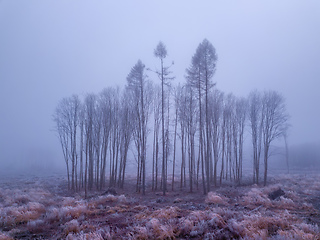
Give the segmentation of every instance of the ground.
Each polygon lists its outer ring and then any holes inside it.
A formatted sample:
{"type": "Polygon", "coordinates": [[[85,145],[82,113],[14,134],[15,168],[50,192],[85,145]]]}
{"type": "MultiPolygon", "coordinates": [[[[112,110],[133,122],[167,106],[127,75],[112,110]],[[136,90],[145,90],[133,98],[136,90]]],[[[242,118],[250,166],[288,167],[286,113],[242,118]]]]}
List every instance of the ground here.
{"type": "Polygon", "coordinates": [[[86,200],[83,193],[73,193],[67,190],[67,183],[65,177],[61,176],[41,177],[13,177],[0,180],[0,239],[170,239],[320,239],[320,174],[303,172],[292,174],[274,174],[266,187],[258,185],[253,185],[248,181],[240,186],[234,186],[227,184],[217,188],[212,187],[211,192],[205,196],[200,189],[191,193],[186,189],[179,189],[179,182],[175,187],[175,191],[170,190],[164,197],[160,191],[153,192],[148,188],[145,196],[135,192],[134,180],[127,181],[124,189],[116,189],[117,195],[105,194],[106,188],[103,192],[91,191],[86,200]],[[267,196],[272,192],[280,188],[284,191],[284,195],[272,200],[267,196]]]}

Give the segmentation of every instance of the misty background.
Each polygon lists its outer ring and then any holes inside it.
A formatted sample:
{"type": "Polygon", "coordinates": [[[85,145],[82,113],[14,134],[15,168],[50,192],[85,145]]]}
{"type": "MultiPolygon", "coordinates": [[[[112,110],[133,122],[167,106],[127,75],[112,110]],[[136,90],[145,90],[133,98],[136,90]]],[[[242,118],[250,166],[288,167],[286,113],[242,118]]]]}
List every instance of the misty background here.
{"type": "MultiPolygon", "coordinates": [[[[184,74],[198,45],[205,37],[214,45],[218,54],[217,70],[213,79],[218,89],[227,93],[232,92],[237,96],[247,96],[251,90],[277,90],[285,96],[291,124],[288,136],[288,141],[291,151],[292,161],[303,162],[312,156],[319,159],[320,139],[320,96],[319,92],[320,82],[320,2],[316,0],[250,1],[246,0],[233,2],[221,1],[149,1],[145,0],[131,1],[21,1],[1,0],[0,6],[0,173],[10,173],[14,171],[60,171],[66,168],[52,118],[55,108],[60,100],[73,94],[99,93],[103,88],[110,86],[124,86],[129,72],[139,58],[149,67],[155,69],[158,65],[158,61],[153,55],[153,51],[160,40],[166,45],[168,52],[167,62],[174,61],[173,74],[176,78],[172,84],[185,82],[184,74]]],[[[150,80],[160,83],[156,76],[149,74],[150,80]]]]}

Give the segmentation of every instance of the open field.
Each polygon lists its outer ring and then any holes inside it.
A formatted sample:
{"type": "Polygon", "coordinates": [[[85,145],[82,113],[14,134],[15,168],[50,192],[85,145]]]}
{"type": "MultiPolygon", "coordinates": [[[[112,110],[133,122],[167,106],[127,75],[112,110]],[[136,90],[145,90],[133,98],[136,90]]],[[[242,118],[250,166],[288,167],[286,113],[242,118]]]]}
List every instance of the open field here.
{"type": "Polygon", "coordinates": [[[102,192],[91,192],[89,198],[84,199],[82,193],[74,194],[68,192],[65,178],[60,176],[44,177],[20,177],[0,180],[0,239],[320,239],[320,174],[295,173],[290,175],[284,174],[272,177],[270,183],[265,187],[254,185],[248,185],[239,187],[225,186],[212,190],[206,197],[200,191],[189,194],[187,189],[177,189],[173,192],[169,191],[166,196],[162,196],[160,191],[153,192],[149,188],[145,197],[135,192],[134,181],[127,183],[124,190],[116,189],[117,194],[113,195],[102,192]],[[286,194],[274,200],[269,199],[269,194],[280,187],[286,194]]]}

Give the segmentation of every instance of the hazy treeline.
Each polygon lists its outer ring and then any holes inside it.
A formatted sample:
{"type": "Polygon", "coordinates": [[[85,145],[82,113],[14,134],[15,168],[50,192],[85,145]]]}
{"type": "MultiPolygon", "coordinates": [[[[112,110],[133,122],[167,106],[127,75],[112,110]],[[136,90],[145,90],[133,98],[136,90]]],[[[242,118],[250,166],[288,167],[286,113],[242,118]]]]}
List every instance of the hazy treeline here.
{"type": "Polygon", "coordinates": [[[154,50],[154,56],[159,59],[159,70],[147,69],[139,59],[128,74],[126,88],[107,88],[98,94],[88,94],[82,99],[75,95],[61,100],[53,114],[67,169],[69,188],[76,191],[81,190],[101,189],[106,185],[123,187],[130,148],[132,149],[137,163],[136,174],[136,190],[144,194],[146,189],[146,161],[152,168],[152,190],[161,189],[165,195],[167,190],[168,174],[172,175],[172,190],[179,179],[180,187],[187,187],[191,190],[201,187],[206,194],[212,185],[220,185],[224,179],[240,184],[242,179],[243,151],[245,128],[251,135],[253,163],[253,182],[258,183],[261,163],[264,167],[264,183],[266,185],[270,144],[276,139],[286,135],[288,117],[284,98],[275,91],[252,91],[246,98],[224,93],[216,89],[212,79],[216,70],[217,57],[216,50],[206,38],[199,45],[191,59],[191,64],[186,70],[186,82],[182,85],[173,86],[173,77],[170,67],[166,62],[167,52],[165,45],[161,41],[154,50]],[[146,74],[147,71],[160,79],[152,82],[146,74]]]}

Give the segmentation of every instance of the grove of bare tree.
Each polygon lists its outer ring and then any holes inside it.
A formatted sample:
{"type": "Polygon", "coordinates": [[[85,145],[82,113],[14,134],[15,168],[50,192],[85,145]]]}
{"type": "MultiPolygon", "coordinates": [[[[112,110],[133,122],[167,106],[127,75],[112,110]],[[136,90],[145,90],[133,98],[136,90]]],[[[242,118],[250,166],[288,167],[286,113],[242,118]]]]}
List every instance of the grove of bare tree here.
{"type": "Polygon", "coordinates": [[[212,44],[206,39],[199,44],[187,70],[185,83],[173,86],[171,66],[164,63],[168,53],[165,46],[161,41],[156,47],[154,54],[160,61],[160,70],[150,70],[139,59],[127,76],[127,84],[125,89],[109,87],[96,94],[88,94],[82,99],[76,95],[62,99],[58,104],[54,113],[54,119],[66,166],[69,189],[75,191],[84,190],[86,196],[90,190],[103,190],[106,186],[124,188],[129,162],[136,167],[136,191],[146,193],[149,181],[153,192],[160,190],[165,195],[168,190],[168,184],[172,184],[171,190],[188,188],[190,192],[201,187],[204,194],[226,181],[241,185],[244,162],[252,162],[253,183],[259,184],[261,168],[263,167],[263,183],[267,185],[270,150],[275,140],[286,139],[289,119],[284,97],[276,91],[253,91],[246,97],[237,97],[232,94],[226,94],[217,89],[213,80],[217,62],[217,53],[212,44]],[[248,157],[244,157],[245,144],[251,145],[252,153],[248,157]],[[146,74],[147,70],[153,71],[161,82],[155,81],[146,74]]]}

